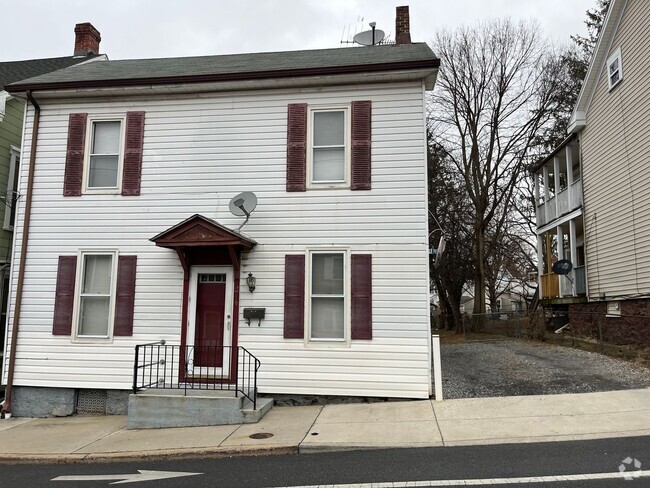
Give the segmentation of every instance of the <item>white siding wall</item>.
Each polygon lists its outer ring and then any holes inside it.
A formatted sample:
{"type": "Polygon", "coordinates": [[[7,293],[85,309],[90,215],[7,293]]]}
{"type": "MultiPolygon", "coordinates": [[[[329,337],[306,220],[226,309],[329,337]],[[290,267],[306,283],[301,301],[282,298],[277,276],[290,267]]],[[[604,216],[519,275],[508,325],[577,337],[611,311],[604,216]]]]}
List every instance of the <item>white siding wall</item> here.
{"type": "Polygon", "coordinates": [[[609,92],[606,67],[602,71],[587,113],[587,125],[581,136],[584,196],[584,216],[588,286],[590,299],[613,298],[650,293],[650,143],[650,65],[647,60],[650,49],[650,1],[630,0],[627,4],[608,56],[620,46],[622,54],[623,81],[609,92]]]}
{"type": "MultiPolygon", "coordinates": [[[[135,344],[163,339],[179,344],[182,301],[182,269],[174,251],[158,248],[147,239],[197,212],[236,230],[242,219],[231,215],[227,204],[233,195],[246,190],[257,193],[259,204],[244,231],[259,243],[252,253],[243,253],[242,280],[252,270],[259,282],[253,295],[242,284],[239,307],[267,307],[261,327],[247,327],[240,315],[240,342],[262,361],[259,384],[261,392],[426,397],[429,393],[428,272],[423,92],[421,83],[405,84],[266,92],[240,92],[188,98],[104,100],[50,104],[43,100],[38,143],[32,217],[15,376],[15,385],[130,389],[135,344]],[[333,245],[373,254],[373,341],[353,341],[350,348],[305,347],[303,341],[283,339],[283,292],[284,254],[304,251],[307,247],[333,245]],[[372,191],[322,190],[293,193],[285,192],[286,126],[288,102],[341,103],[372,99],[372,191]],[[112,344],[78,344],[51,334],[58,255],[73,255],[81,248],[115,248],[138,257],[133,337],[116,337],[112,344]],[[63,198],[62,193],[69,113],[121,114],[129,110],[146,110],[141,197],[90,195],[63,198]]],[[[22,157],[21,194],[25,195],[28,152],[22,157]]],[[[30,145],[33,112],[28,114],[26,148],[30,145]]],[[[13,266],[12,311],[14,307],[17,263],[13,266]]],[[[19,224],[16,234],[18,250],[23,230],[19,224]]],[[[19,222],[24,214],[24,198],[20,200],[19,222]]]]}

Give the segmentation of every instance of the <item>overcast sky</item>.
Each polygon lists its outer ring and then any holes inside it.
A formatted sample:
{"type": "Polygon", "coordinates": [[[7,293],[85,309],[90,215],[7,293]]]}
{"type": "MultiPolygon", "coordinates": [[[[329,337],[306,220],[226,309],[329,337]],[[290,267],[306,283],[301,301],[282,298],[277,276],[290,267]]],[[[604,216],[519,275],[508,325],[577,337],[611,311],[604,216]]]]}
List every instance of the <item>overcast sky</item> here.
{"type": "Polygon", "coordinates": [[[22,0],[0,0],[0,12],[19,14],[6,19],[0,32],[0,61],[54,57],[72,55],[74,43],[74,24],[89,21],[102,33],[101,51],[113,59],[167,57],[340,47],[340,40],[350,39],[355,32],[368,29],[368,22],[377,21],[377,28],[394,38],[395,6],[410,5],[412,41],[430,41],[437,30],[497,17],[536,19],[547,36],[554,41],[568,42],[570,34],[585,34],[585,11],[595,5],[595,0],[300,0],[22,0]]]}

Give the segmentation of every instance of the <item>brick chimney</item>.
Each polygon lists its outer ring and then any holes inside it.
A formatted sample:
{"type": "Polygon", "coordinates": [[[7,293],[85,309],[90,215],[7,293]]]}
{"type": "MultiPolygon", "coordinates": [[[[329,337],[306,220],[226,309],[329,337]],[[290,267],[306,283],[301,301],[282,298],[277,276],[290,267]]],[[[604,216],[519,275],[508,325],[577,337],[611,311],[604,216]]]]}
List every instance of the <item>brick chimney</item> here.
{"type": "Polygon", "coordinates": [[[86,22],[87,23],[80,23],[75,25],[75,37],[74,56],[86,56],[90,54],[99,54],[99,46],[101,39],[99,31],[90,23],[86,22]]]}
{"type": "Polygon", "coordinates": [[[410,29],[409,6],[400,6],[396,8],[396,17],[395,40],[396,44],[407,44],[411,43],[410,29]]]}

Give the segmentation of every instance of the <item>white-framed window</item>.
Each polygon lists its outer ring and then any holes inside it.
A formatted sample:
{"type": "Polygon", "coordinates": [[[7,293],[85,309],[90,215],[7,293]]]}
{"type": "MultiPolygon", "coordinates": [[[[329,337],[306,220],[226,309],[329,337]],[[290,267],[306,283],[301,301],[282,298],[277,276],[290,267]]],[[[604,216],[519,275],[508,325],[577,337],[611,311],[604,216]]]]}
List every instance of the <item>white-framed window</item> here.
{"type": "Polygon", "coordinates": [[[313,250],[308,252],[308,263],[309,270],[307,284],[308,289],[307,298],[307,331],[306,338],[308,342],[347,342],[350,336],[349,325],[349,285],[348,272],[349,254],[347,250],[313,250]]]}
{"type": "Polygon", "coordinates": [[[341,106],[309,107],[308,120],[308,183],[310,188],[324,188],[349,187],[350,177],[350,109],[346,104],[341,106]]]}
{"type": "Polygon", "coordinates": [[[84,192],[89,193],[114,193],[120,191],[122,175],[124,131],[125,123],[124,117],[94,117],[89,119],[87,130],[86,154],[84,164],[84,192]]]}
{"type": "Polygon", "coordinates": [[[611,90],[621,82],[623,78],[622,60],[621,53],[621,49],[619,48],[607,59],[607,69],[608,81],[609,89],[611,90]]]}
{"type": "Polygon", "coordinates": [[[115,303],[115,295],[118,255],[116,250],[97,251],[93,250],[79,251],[78,258],[75,299],[75,313],[74,322],[75,339],[81,339],[100,340],[111,339],[112,335],[115,303]]]}
{"type": "Polygon", "coordinates": [[[5,199],[5,212],[3,226],[4,230],[13,230],[15,219],[18,194],[18,182],[20,163],[20,148],[11,145],[8,173],[7,189],[5,199]]]}
{"type": "Polygon", "coordinates": [[[2,122],[4,118],[6,111],[6,102],[9,98],[10,97],[8,93],[4,91],[0,91],[0,122],[2,122]]]}

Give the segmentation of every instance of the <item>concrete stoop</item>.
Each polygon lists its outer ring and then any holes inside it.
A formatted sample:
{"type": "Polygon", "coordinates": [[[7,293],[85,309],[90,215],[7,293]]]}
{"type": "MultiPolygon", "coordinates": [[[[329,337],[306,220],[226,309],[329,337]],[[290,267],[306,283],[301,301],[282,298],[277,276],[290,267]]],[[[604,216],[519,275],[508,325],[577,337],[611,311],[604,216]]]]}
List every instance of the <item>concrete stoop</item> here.
{"type": "Polygon", "coordinates": [[[186,393],[182,390],[151,390],[129,395],[127,429],[146,429],[241,424],[256,423],[273,407],[273,398],[258,398],[255,410],[251,401],[241,395],[235,397],[233,392],[218,391],[192,390],[186,393]]]}

